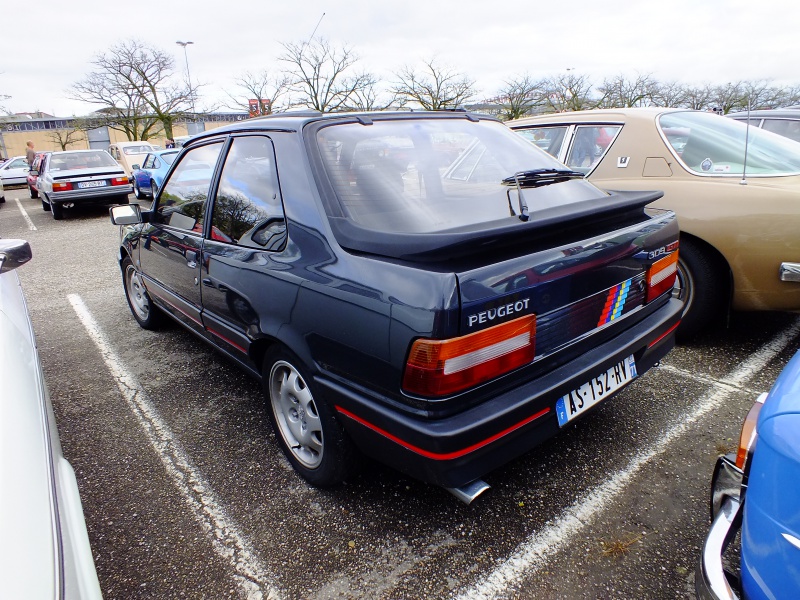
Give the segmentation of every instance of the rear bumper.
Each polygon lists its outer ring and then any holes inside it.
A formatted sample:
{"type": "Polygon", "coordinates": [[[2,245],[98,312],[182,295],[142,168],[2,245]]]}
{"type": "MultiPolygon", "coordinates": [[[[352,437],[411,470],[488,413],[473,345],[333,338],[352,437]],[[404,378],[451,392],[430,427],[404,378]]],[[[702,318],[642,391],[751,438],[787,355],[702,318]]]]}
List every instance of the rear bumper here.
{"type": "Polygon", "coordinates": [[[48,200],[61,203],[68,202],[78,203],[91,202],[109,202],[114,198],[130,194],[132,191],[132,185],[119,185],[117,186],[107,186],[99,188],[92,188],[80,190],[72,190],[60,192],[50,192],[47,196],[48,200]]]}
{"type": "Polygon", "coordinates": [[[560,366],[534,379],[459,413],[438,419],[427,419],[408,414],[325,377],[318,377],[318,384],[326,388],[326,396],[334,405],[348,434],[366,454],[416,478],[445,487],[458,487],[477,479],[528,451],[560,431],[555,406],[559,398],[632,354],[640,376],[661,359],[674,346],[674,329],[679,321],[682,305],[678,300],[670,299],[666,304],[628,329],[560,366]]]}

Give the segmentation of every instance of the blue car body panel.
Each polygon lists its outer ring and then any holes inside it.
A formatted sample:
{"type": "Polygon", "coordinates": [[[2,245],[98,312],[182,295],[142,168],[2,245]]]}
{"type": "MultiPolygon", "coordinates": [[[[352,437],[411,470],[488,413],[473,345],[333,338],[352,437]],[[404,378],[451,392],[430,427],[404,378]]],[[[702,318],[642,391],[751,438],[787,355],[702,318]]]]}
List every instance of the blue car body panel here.
{"type": "Polygon", "coordinates": [[[150,156],[155,156],[158,160],[159,164],[158,168],[143,168],[137,169],[132,172],[132,177],[137,187],[145,194],[152,195],[153,191],[151,185],[152,180],[160,189],[166,175],[170,168],[172,163],[162,159],[163,155],[177,155],[180,151],[176,149],[167,149],[165,150],[148,153],[142,164],[144,165],[150,156]]]}
{"type": "Polygon", "coordinates": [[[800,351],[794,357],[783,371],[773,387],[758,418],[758,438],[749,475],[742,527],[741,574],[744,596],[749,599],[772,598],[800,598],[800,547],[795,546],[786,536],[800,540],[800,351]]]}

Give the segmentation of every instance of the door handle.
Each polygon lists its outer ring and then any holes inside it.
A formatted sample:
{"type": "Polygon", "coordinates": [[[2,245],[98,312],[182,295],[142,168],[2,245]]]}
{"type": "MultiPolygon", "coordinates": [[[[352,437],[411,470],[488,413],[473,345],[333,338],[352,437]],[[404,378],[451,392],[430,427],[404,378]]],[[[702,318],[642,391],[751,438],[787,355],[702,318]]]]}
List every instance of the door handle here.
{"type": "Polygon", "coordinates": [[[216,284],[212,279],[208,278],[203,278],[202,282],[204,286],[215,288],[224,293],[231,291],[229,287],[223,284],[216,284]]]}

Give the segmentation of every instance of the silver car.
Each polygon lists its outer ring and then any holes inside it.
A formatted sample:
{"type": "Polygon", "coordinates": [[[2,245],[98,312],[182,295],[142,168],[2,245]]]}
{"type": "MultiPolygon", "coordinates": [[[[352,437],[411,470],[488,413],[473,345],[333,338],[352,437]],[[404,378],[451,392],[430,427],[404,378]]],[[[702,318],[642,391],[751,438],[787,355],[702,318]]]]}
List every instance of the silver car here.
{"type": "Polygon", "coordinates": [[[29,243],[20,240],[0,239],[0,379],[2,386],[0,401],[0,539],[3,545],[3,558],[0,562],[0,598],[67,599],[98,599],[102,597],[90,547],[75,476],[72,467],[63,456],[53,413],[44,379],[31,323],[18,277],[14,269],[31,259],[29,243]]]}
{"type": "Polygon", "coordinates": [[[25,156],[15,156],[0,164],[0,181],[6,186],[26,184],[29,166],[25,156]]]}
{"type": "Polygon", "coordinates": [[[90,203],[126,204],[132,188],[126,173],[106,150],[76,150],[46,153],[42,160],[39,170],[30,172],[38,176],[37,186],[43,209],[52,212],[53,217],[58,220],[63,218],[65,208],[70,208],[77,204],[90,203]]]}

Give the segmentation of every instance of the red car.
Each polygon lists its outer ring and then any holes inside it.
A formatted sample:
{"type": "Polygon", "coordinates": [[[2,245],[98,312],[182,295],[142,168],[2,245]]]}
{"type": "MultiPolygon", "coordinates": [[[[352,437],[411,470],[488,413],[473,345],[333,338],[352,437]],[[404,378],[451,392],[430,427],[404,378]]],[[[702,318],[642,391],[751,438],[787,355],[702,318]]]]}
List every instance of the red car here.
{"type": "Polygon", "coordinates": [[[37,182],[39,170],[41,165],[42,159],[46,153],[44,152],[37,152],[36,154],[30,170],[27,176],[27,184],[31,198],[35,199],[38,198],[38,193],[37,182]]]}

